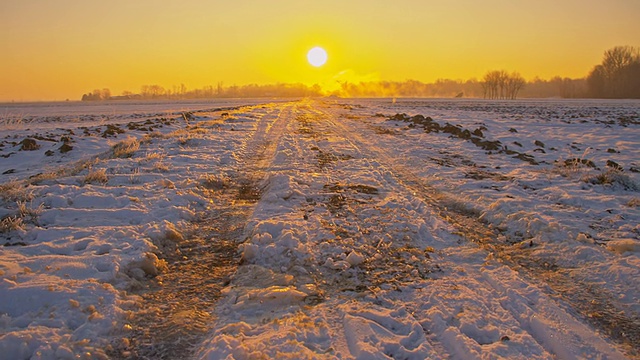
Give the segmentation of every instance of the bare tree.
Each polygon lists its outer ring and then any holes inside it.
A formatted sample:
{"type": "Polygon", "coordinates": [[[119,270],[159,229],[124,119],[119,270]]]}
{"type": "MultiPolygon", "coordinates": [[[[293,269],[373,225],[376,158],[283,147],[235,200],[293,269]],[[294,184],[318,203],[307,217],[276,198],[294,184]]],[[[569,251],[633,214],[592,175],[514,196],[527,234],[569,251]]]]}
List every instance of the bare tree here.
{"type": "Polygon", "coordinates": [[[624,68],[630,65],[638,59],[639,54],[639,50],[631,46],[618,46],[606,51],[605,51],[603,60],[602,65],[608,77],[620,72],[624,68]]]}
{"type": "Polygon", "coordinates": [[[602,64],[603,69],[607,78],[609,88],[607,92],[614,97],[620,97],[627,86],[626,81],[627,80],[624,73],[624,69],[628,67],[639,59],[639,51],[633,47],[629,46],[617,46],[605,52],[602,64]]]}
{"type": "Polygon", "coordinates": [[[511,99],[515,99],[519,91],[523,88],[526,83],[525,79],[517,72],[514,72],[510,75],[505,75],[506,98],[511,99]]]}
{"type": "Polygon", "coordinates": [[[500,72],[498,71],[491,71],[486,73],[482,81],[482,85],[484,92],[485,98],[494,99],[499,98],[499,94],[500,72]]]}
{"type": "Polygon", "coordinates": [[[640,48],[636,48],[629,46],[618,46],[608,50],[604,54],[602,64],[596,66],[587,77],[587,81],[590,95],[596,97],[621,98],[627,97],[634,98],[640,97],[640,48]]]}

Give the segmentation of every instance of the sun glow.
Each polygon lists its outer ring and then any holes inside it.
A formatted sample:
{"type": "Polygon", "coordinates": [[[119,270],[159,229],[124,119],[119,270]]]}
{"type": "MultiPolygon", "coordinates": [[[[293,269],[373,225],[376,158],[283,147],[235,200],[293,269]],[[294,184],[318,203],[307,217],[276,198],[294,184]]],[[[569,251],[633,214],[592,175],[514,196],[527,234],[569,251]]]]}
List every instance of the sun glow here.
{"type": "Polygon", "coordinates": [[[319,67],[325,64],[328,58],[327,52],[322,48],[320,47],[314,47],[307,53],[307,57],[308,61],[312,66],[319,67]]]}

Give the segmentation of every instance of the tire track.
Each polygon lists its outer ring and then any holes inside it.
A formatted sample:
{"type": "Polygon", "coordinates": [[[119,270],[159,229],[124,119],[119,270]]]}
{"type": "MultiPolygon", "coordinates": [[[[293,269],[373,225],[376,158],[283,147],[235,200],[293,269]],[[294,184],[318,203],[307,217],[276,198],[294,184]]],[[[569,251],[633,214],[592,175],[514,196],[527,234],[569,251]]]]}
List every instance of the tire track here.
{"type": "MultiPolygon", "coordinates": [[[[167,359],[188,358],[212,327],[215,320],[211,315],[215,302],[220,298],[222,289],[229,283],[230,276],[235,272],[239,263],[238,246],[244,239],[244,228],[261,194],[259,184],[276,151],[278,140],[287,126],[290,115],[282,116],[291,112],[291,103],[243,109],[253,112],[266,107],[266,113],[256,121],[255,129],[242,145],[238,163],[230,181],[218,189],[210,200],[217,205],[211,213],[199,214],[199,218],[191,224],[192,228],[174,251],[166,252],[163,257],[168,263],[168,270],[145,284],[145,288],[138,292],[141,298],[140,309],[127,325],[129,335],[113,344],[109,354],[113,359],[167,359]]],[[[205,125],[189,129],[195,133],[206,129],[211,132],[217,127],[205,125]]],[[[201,144],[197,151],[206,153],[206,146],[201,144]]],[[[201,156],[202,161],[206,161],[206,156],[201,156]]]]}
{"type": "MultiPolygon", "coordinates": [[[[600,289],[594,289],[592,285],[587,285],[545,262],[532,259],[528,252],[496,241],[502,233],[488,227],[478,219],[477,214],[469,210],[449,195],[439,192],[426,184],[407,167],[392,157],[383,149],[377,147],[368,139],[364,139],[360,134],[361,130],[350,127],[347,121],[339,121],[337,115],[315,105],[314,111],[341,136],[358,152],[369,158],[376,159],[378,167],[386,169],[399,185],[431,207],[436,214],[454,227],[459,235],[478,245],[494,255],[498,260],[519,274],[538,289],[557,301],[560,308],[572,316],[578,316],[581,320],[594,326],[623,348],[631,355],[637,355],[640,350],[640,319],[635,315],[627,318],[611,297],[600,289]]],[[[533,331],[530,325],[522,322],[523,329],[527,330],[538,343],[551,353],[558,354],[563,351],[555,346],[538,331],[533,331]]],[[[515,319],[521,319],[518,307],[508,306],[504,308],[509,311],[515,319]]],[[[500,292],[505,291],[494,286],[494,282],[487,282],[489,286],[500,292]]]]}

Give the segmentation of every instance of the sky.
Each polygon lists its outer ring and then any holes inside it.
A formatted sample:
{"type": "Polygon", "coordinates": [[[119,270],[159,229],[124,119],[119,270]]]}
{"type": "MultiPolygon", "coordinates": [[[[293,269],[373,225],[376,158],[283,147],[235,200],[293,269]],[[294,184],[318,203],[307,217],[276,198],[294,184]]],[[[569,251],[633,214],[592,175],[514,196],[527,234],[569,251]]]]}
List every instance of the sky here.
{"type": "Polygon", "coordinates": [[[114,0],[107,1],[75,0],[0,0],[0,101],[76,100],[94,89],[109,88],[114,95],[124,91],[139,92],[141,86],[157,84],[167,88],[184,84],[189,90],[206,86],[285,83],[318,84],[328,90],[341,82],[414,80],[432,82],[442,78],[457,79],[481,78],[488,71],[501,69],[518,72],[528,80],[535,78],[549,79],[555,76],[582,78],[601,61],[604,51],[618,45],[640,46],[640,0],[396,0],[317,0],[226,1],[210,0],[114,0]],[[328,62],[320,67],[311,66],[306,59],[307,51],[316,46],[324,47],[328,54],[328,62]]]}

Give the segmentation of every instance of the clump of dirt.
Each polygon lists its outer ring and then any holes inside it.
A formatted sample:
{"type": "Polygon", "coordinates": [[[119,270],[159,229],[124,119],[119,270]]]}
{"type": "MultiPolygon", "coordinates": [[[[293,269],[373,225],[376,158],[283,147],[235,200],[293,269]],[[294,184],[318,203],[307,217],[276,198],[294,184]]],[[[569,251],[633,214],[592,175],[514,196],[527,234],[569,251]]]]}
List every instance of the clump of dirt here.
{"type": "Polygon", "coordinates": [[[117,134],[120,134],[125,133],[125,130],[121,129],[116,125],[111,124],[107,124],[106,127],[107,127],[103,132],[101,136],[105,138],[113,136],[117,136],[117,134]]]}
{"type": "Polygon", "coordinates": [[[597,169],[597,167],[593,161],[588,159],[572,158],[568,159],[566,159],[562,164],[566,167],[574,167],[582,165],[592,168],[597,169]]]}
{"type": "Polygon", "coordinates": [[[35,139],[27,138],[26,138],[20,142],[21,146],[20,150],[27,151],[31,151],[38,150],[40,147],[39,143],[38,145],[35,139]]]}
{"type": "Polygon", "coordinates": [[[73,147],[66,142],[62,144],[59,149],[60,153],[66,153],[74,149],[73,148],[73,147]]]}

